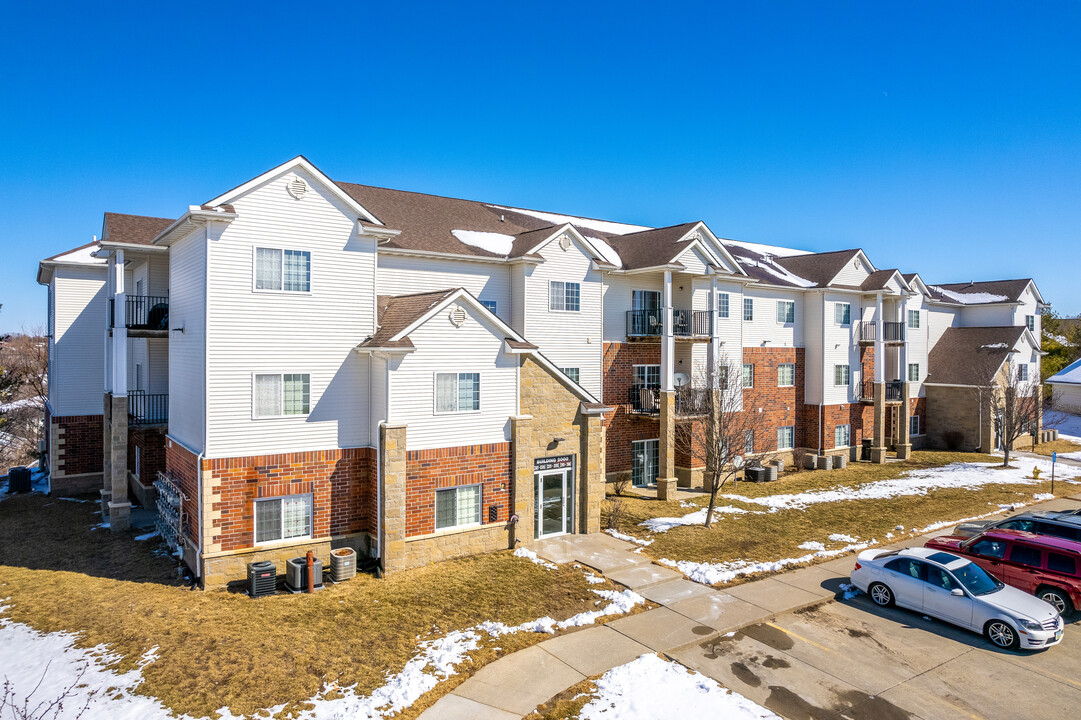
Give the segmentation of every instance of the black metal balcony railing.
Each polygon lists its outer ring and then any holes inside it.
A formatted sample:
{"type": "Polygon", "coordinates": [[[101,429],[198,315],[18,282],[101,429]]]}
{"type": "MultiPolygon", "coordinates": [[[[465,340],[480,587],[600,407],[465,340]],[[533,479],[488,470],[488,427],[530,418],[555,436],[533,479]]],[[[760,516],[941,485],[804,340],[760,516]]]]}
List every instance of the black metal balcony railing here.
{"type": "Polygon", "coordinates": [[[130,328],[154,330],[168,330],[168,297],[160,296],[144,296],[130,295],[125,297],[125,313],[126,327],[130,328]]]}
{"type": "Polygon", "coordinates": [[[704,388],[686,387],[676,388],[675,396],[676,414],[680,416],[702,415],[709,412],[709,395],[710,391],[704,388]]]}
{"type": "MultiPolygon", "coordinates": [[[[710,336],[712,332],[712,311],[693,311],[681,309],[673,309],[673,335],[682,337],[695,336],[710,336]]],[[[664,309],[655,309],[627,311],[627,336],[658,336],[663,335],[664,309]]]]}
{"type": "MultiPolygon", "coordinates": [[[[709,406],[708,390],[703,388],[685,387],[677,387],[674,392],[675,410],[677,416],[701,415],[708,412],[709,406]]],[[[629,413],[643,415],[659,415],[661,390],[658,385],[633,385],[628,391],[628,399],[629,413]]]]}
{"type": "Polygon", "coordinates": [[[871,321],[872,322],[860,322],[858,327],[859,333],[859,342],[873,342],[876,340],[877,332],[877,326],[875,322],[871,321]]]}
{"type": "Polygon", "coordinates": [[[133,391],[128,393],[128,407],[129,425],[135,426],[142,425],[159,425],[168,423],[168,394],[148,394],[142,391],[133,391]]]}
{"type": "Polygon", "coordinates": [[[904,342],[905,338],[905,323],[901,322],[883,322],[883,341],[888,343],[895,342],[904,342]]]}
{"type": "MultiPolygon", "coordinates": [[[[899,380],[884,382],[885,388],[884,400],[887,402],[896,402],[903,400],[903,386],[904,382],[899,380]]],[[[874,380],[867,380],[862,383],[861,396],[861,400],[866,401],[874,401],[874,380]]]]}

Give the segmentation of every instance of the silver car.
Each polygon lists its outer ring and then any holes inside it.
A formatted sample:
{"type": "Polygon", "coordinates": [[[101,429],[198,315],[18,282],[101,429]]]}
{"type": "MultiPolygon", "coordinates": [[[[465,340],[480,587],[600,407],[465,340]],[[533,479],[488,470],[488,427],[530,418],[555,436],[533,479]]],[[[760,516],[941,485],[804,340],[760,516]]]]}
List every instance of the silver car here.
{"type": "Polygon", "coordinates": [[[866,550],[859,554],[850,581],[880,607],[895,605],[917,611],[985,635],[994,644],[1003,648],[1041,649],[1060,643],[1065,625],[1055,608],[1047,602],[1004,584],[967,559],[938,550],[926,548],[910,548],[902,550],[866,550]]]}

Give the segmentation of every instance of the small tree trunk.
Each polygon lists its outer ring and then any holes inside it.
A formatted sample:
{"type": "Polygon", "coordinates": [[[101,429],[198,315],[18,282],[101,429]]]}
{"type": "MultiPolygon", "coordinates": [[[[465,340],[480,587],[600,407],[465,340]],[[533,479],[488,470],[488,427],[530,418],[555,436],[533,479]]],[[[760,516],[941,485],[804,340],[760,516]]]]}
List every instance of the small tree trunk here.
{"type": "Polygon", "coordinates": [[[710,479],[712,480],[711,484],[710,499],[707,510],[707,514],[705,520],[704,527],[708,529],[711,525],[712,517],[715,508],[717,495],[719,491],[718,477],[715,475],[710,479]]]}

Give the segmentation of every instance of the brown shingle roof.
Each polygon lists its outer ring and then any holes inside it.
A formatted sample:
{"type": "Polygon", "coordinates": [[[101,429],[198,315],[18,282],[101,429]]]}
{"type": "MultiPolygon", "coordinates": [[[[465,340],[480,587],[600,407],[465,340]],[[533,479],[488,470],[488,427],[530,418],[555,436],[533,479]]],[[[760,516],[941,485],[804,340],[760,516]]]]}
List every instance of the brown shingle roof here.
{"type": "Polygon", "coordinates": [[[1032,279],[1021,279],[943,284],[928,284],[928,288],[934,299],[946,302],[958,302],[943,294],[940,289],[961,295],[974,294],[985,294],[1005,298],[1001,300],[966,303],[964,304],[982,304],[988,302],[1017,302],[1032,279]]]}
{"type": "Polygon", "coordinates": [[[887,269],[885,270],[878,270],[869,274],[861,284],[860,289],[865,291],[880,290],[884,289],[889,281],[898,270],[892,269],[887,269]]]}
{"type": "Polygon", "coordinates": [[[103,234],[108,242],[131,244],[150,244],[154,238],[173,223],[174,219],[105,212],[103,234]]]}
{"type": "Polygon", "coordinates": [[[795,275],[814,283],[816,287],[825,287],[860,251],[856,249],[789,256],[779,256],[774,258],[774,262],[795,275]]]}
{"type": "Polygon", "coordinates": [[[458,288],[399,296],[380,295],[377,299],[379,327],[375,334],[360,343],[358,347],[403,347],[410,348],[414,346],[407,337],[396,341],[391,339],[449,296],[459,290],[458,288]]]}
{"type": "Polygon", "coordinates": [[[618,253],[625,269],[638,269],[669,264],[687,247],[694,241],[690,240],[679,241],[699,222],[695,221],[667,227],[642,231],[628,234],[611,236],[607,241],[618,253]]]}
{"type": "Polygon", "coordinates": [[[929,353],[927,382],[931,383],[982,386],[990,385],[995,375],[1026,329],[1020,326],[1001,327],[952,327],[947,329],[929,353]]]}

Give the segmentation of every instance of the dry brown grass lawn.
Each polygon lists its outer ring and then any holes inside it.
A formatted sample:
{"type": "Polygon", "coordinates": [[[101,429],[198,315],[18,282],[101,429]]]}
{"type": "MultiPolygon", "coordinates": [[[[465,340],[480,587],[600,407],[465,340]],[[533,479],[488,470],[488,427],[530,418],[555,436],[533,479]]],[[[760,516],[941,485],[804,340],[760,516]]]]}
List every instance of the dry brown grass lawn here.
{"type": "MultiPolygon", "coordinates": [[[[923,495],[811,505],[804,509],[754,514],[717,514],[710,530],[702,526],[678,527],[652,536],[638,523],[654,517],[679,517],[695,510],[679,503],[639,498],[625,498],[620,531],[640,537],[652,537],[655,541],[643,551],[655,559],[687,560],[697,562],[724,562],[736,560],[768,561],[803,556],[809,552],[797,546],[807,541],[824,542],[830,548],[829,534],[842,533],[867,541],[887,542],[886,533],[895,532],[896,525],[918,529],[939,521],[955,520],[996,511],[998,504],[1033,503],[1033,494],[1050,492],[1050,481],[1029,485],[988,485],[979,490],[941,489],[923,495]]],[[[721,492],[753,497],[855,485],[897,477],[907,470],[942,466],[954,462],[1000,463],[1002,459],[987,455],[927,451],[914,453],[911,462],[882,465],[857,464],[844,470],[791,473],[774,483],[739,483],[738,487],[726,486],[721,492]]],[[[727,504],[753,511],[763,507],[719,498],[719,505],[727,504]]],[[[1056,484],[1059,495],[1078,492],[1078,485],[1056,484]]],[[[703,508],[708,502],[708,496],[704,495],[691,501],[703,508]]]]}
{"type": "Polygon", "coordinates": [[[1032,450],[1033,453],[1050,457],[1053,452],[1062,453],[1071,453],[1081,451],[1081,444],[1066,440],[1061,439],[1052,442],[1044,443],[1035,446],[1032,450]]]}
{"type": "MultiPolygon", "coordinates": [[[[224,706],[244,714],[281,703],[301,701],[319,692],[327,681],[356,686],[361,695],[383,684],[386,674],[398,672],[415,652],[418,638],[436,637],[489,619],[513,625],[546,615],[561,619],[595,607],[596,596],[589,589],[616,589],[615,585],[588,585],[581,571],[565,565],[551,571],[505,552],[443,563],[378,580],[366,575],[308,596],[279,595],[255,601],[240,593],[191,591],[180,582],[171,560],[156,555],[154,542],[135,542],[131,534],[89,529],[97,520],[95,505],[34,496],[13,497],[0,503],[0,598],[8,598],[5,616],[43,631],[78,632],[80,647],[104,643],[124,657],[117,669],[129,670],[146,650],[158,645],[160,659],[143,669],[141,692],[158,698],[173,711],[204,717],[224,706]]],[[[490,642],[470,655],[472,661],[400,717],[413,717],[468,676],[472,670],[500,656],[547,638],[547,634],[519,633],[490,642]]]]}

